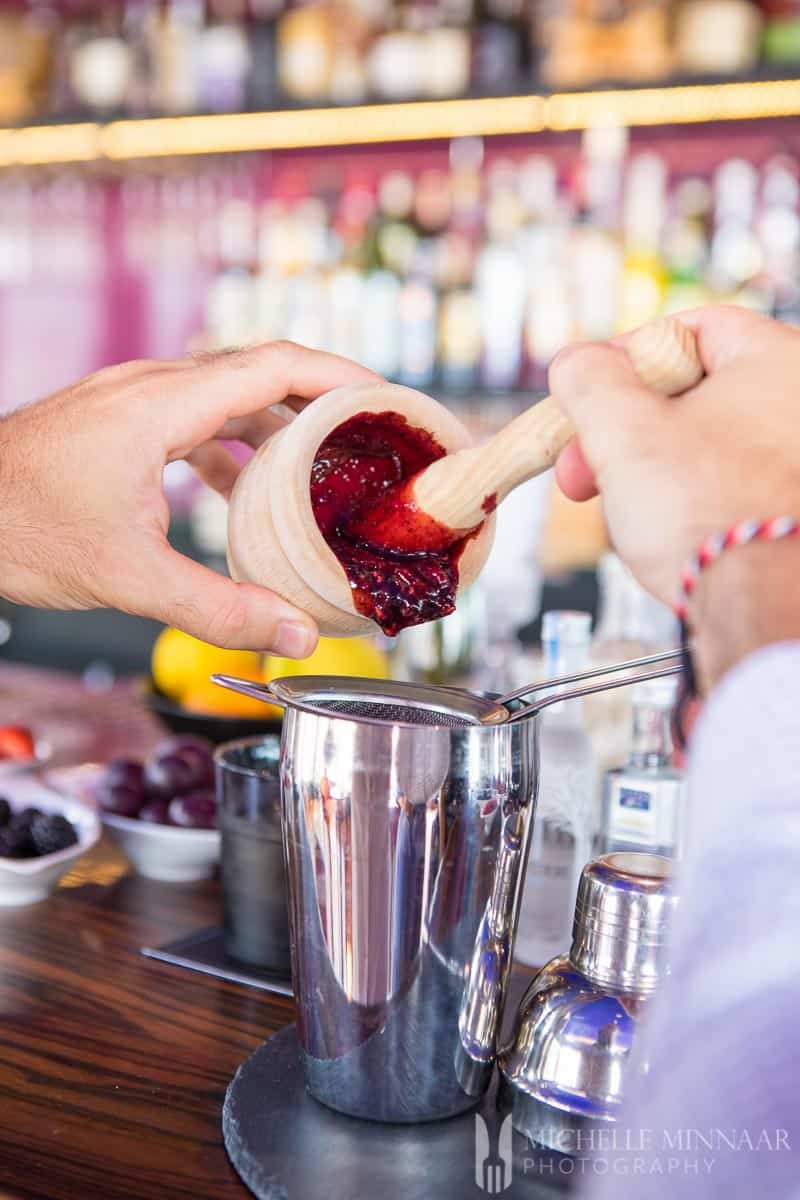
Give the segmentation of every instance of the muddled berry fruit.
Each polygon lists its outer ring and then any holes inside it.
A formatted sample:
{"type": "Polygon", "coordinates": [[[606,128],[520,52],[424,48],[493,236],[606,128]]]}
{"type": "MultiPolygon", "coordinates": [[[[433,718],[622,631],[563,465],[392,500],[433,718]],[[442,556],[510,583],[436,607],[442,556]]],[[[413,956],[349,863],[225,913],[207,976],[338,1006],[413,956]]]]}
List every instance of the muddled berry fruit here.
{"type": "Polygon", "coordinates": [[[341,424],[319,446],[312,469],[310,491],[313,511],[322,535],[346,572],[357,611],[375,620],[390,637],[404,628],[445,616],[454,610],[459,577],[458,564],[467,539],[440,538],[439,548],[431,550],[425,536],[419,549],[409,537],[409,521],[416,530],[422,515],[411,513],[399,485],[444,455],[444,449],[428,432],[411,427],[401,415],[389,412],[379,414],[363,413],[341,424]],[[370,521],[380,513],[379,546],[370,541],[370,521]],[[397,538],[392,539],[392,522],[396,523],[397,538]]]}

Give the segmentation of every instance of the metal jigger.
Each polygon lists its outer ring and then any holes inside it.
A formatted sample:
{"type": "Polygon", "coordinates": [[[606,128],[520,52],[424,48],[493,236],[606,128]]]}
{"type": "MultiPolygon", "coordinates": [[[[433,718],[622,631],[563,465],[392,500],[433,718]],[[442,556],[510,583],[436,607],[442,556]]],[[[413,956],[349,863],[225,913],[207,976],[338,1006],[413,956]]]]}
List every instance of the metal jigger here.
{"type": "Polygon", "coordinates": [[[665,952],[670,922],[678,899],[670,887],[671,859],[644,853],[613,853],[588,863],[579,883],[570,953],[552,960],[535,977],[521,1002],[511,1042],[499,1058],[502,1101],[511,1107],[513,1127],[539,1145],[570,1155],[592,1147],[592,1131],[615,1123],[631,1072],[647,1068],[640,1058],[632,1056],[637,1030],[660,979],[668,972],[665,952]]]}

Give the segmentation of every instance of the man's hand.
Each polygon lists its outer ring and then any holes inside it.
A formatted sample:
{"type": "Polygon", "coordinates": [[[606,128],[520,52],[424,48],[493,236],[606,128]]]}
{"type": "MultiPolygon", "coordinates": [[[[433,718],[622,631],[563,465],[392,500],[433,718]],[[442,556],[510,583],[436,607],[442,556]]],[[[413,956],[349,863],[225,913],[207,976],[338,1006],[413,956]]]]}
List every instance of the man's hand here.
{"type": "Polygon", "coordinates": [[[374,380],[373,373],[341,358],[280,342],[194,361],[134,362],[108,368],[45,400],[15,412],[0,421],[0,594],[13,601],[42,607],[78,609],[110,607],[163,621],[198,637],[223,646],[272,651],[300,658],[312,652],[318,632],[309,618],[264,588],[232,581],[176,553],[167,542],[169,514],[161,480],[166,463],[186,458],[208,484],[228,496],[240,468],[221,440],[240,440],[255,448],[283,425],[288,415],[270,409],[286,402],[295,409],[335,386],[374,380]]]}
{"type": "MultiPolygon", "coordinates": [[[[741,519],[800,514],[800,333],[747,310],[718,306],[679,315],[694,330],[707,378],[681,397],[668,399],[640,384],[624,351],[624,336],[614,344],[571,346],[557,357],[550,370],[550,388],[574,421],[579,437],[564,450],[557,466],[558,481],[567,496],[580,501],[600,491],[612,541],[641,583],[668,604],[677,600],[681,568],[704,536],[741,519]]],[[[758,644],[800,634],[800,547],[796,543],[781,547],[754,546],[730,551],[702,577],[692,608],[692,625],[697,629],[701,670],[706,686],[758,644]]]]}

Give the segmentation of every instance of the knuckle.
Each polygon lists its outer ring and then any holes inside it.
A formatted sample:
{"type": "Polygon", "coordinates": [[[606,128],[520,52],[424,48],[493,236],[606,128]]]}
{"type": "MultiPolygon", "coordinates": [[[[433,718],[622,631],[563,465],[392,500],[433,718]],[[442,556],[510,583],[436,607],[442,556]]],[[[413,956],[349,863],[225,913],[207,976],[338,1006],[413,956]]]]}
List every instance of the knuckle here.
{"type": "Polygon", "coordinates": [[[563,393],[566,399],[574,393],[597,387],[603,376],[618,371],[621,366],[627,373],[630,369],[630,361],[623,347],[605,342],[585,342],[572,344],[563,348],[552,361],[549,372],[549,381],[552,390],[563,393]]]}
{"type": "Polygon", "coordinates": [[[551,387],[568,389],[590,369],[593,358],[599,348],[595,343],[586,342],[569,344],[560,350],[550,364],[548,376],[551,387]]]}
{"type": "Polygon", "coordinates": [[[247,648],[249,620],[247,607],[242,598],[237,585],[233,583],[231,597],[208,613],[204,615],[205,619],[203,625],[205,639],[214,644],[236,648],[247,648]]]}
{"type": "Polygon", "coordinates": [[[278,359],[282,370],[289,372],[291,369],[300,352],[300,348],[298,344],[288,339],[281,339],[268,343],[265,348],[270,355],[278,359]]]}
{"type": "Polygon", "coordinates": [[[299,347],[297,343],[289,339],[281,338],[266,344],[268,348],[277,353],[289,355],[296,353],[299,347]]]}

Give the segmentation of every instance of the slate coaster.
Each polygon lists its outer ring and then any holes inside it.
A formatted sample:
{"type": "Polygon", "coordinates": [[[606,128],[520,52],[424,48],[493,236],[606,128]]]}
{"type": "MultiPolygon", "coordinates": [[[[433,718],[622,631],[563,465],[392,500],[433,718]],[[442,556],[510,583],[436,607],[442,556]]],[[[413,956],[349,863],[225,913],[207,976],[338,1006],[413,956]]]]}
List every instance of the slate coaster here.
{"type": "Polygon", "coordinates": [[[244,1182],[260,1200],[479,1200],[490,1193],[507,1200],[551,1200],[567,1191],[574,1176],[560,1173],[561,1157],[532,1149],[526,1138],[513,1132],[511,1155],[501,1155],[499,1134],[504,1114],[497,1111],[495,1082],[477,1110],[484,1124],[477,1123],[475,1110],[449,1120],[412,1125],[393,1125],[359,1120],[333,1112],[312,1098],[305,1088],[295,1029],[292,1025],[271,1038],[241,1065],[227,1091],[223,1112],[223,1136],[230,1160],[244,1182]],[[490,1170],[483,1169],[489,1152],[490,1170]]]}
{"type": "Polygon", "coordinates": [[[205,929],[156,949],[144,947],[140,950],[144,956],[289,997],[293,995],[290,979],[235,959],[226,953],[222,929],[214,927],[205,929]]]}

